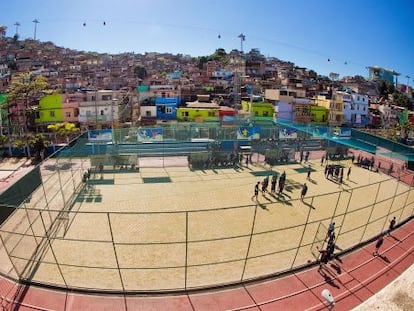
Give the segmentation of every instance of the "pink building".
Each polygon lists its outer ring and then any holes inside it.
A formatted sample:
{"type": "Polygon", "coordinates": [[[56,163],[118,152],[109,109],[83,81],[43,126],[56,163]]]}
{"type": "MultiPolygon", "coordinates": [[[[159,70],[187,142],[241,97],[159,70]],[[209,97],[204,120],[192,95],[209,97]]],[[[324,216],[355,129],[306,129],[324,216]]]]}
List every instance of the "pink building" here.
{"type": "Polygon", "coordinates": [[[64,95],[63,104],[62,103],[63,121],[65,122],[69,122],[77,124],[79,123],[79,102],[81,102],[85,100],[85,95],[82,93],[74,93],[72,94],[68,94],[64,95]]]}

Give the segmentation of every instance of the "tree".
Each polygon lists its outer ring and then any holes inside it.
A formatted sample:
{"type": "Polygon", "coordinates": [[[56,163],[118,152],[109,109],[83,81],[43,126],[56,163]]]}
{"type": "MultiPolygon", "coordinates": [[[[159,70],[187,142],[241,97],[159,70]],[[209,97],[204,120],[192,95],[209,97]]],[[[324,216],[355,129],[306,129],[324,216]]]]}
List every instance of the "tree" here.
{"type": "Polygon", "coordinates": [[[27,132],[27,126],[30,121],[29,118],[33,112],[32,105],[34,105],[41,96],[51,93],[51,91],[47,89],[48,87],[47,81],[45,77],[41,76],[34,76],[30,74],[21,74],[17,76],[17,78],[13,79],[11,85],[7,91],[8,96],[7,101],[8,107],[17,105],[18,100],[24,104],[24,111],[18,111],[19,116],[26,116],[24,124],[17,124],[17,126],[24,129],[24,132],[27,132]]]}
{"type": "Polygon", "coordinates": [[[396,90],[393,94],[393,100],[394,104],[398,106],[408,108],[406,109],[411,109],[411,102],[409,98],[404,94],[399,91],[396,90]]]}
{"type": "Polygon", "coordinates": [[[382,81],[378,81],[377,85],[377,89],[379,96],[382,96],[388,98],[388,95],[394,93],[395,89],[394,85],[391,83],[390,82],[381,80],[382,81]]]}
{"type": "Polygon", "coordinates": [[[66,141],[68,144],[71,137],[80,133],[80,128],[76,127],[77,126],[73,123],[67,122],[62,122],[64,123],[51,124],[47,126],[48,129],[52,131],[57,135],[61,137],[64,137],[66,141]]]}
{"type": "Polygon", "coordinates": [[[33,149],[35,153],[35,161],[38,162],[42,160],[43,158],[42,154],[43,152],[47,147],[50,143],[50,142],[46,140],[43,134],[38,134],[34,135],[29,135],[27,138],[28,145],[33,148],[33,149]]]}
{"type": "Polygon", "coordinates": [[[140,79],[145,79],[147,76],[147,72],[145,68],[141,66],[138,66],[134,68],[134,71],[133,69],[135,75],[140,79]]]}
{"type": "MultiPolygon", "coordinates": [[[[4,148],[7,143],[8,145],[9,141],[10,141],[8,136],[4,135],[0,135],[0,146],[2,146],[4,148]]],[[[9,148],[9,154],[11,155],[10,145],[9,148]]],[[[4,150],[3,155],[5,152],[4,150]]]]}

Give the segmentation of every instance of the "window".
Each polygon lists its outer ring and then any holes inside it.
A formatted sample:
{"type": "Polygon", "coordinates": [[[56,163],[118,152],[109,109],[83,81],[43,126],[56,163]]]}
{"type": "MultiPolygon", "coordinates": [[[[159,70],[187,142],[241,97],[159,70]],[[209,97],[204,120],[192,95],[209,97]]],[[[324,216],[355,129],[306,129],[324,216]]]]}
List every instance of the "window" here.
{"type": "Polygon", "coordinates": [[[146,117],[151,117],[151,111],[146,111],[146,117]]]}
{"type": "Polygon", "coordinates": [[[269,115],[268,111],[263,111],[263,116],[267,116],[265,117],[269,116],[269,115]]]}
{"type": "Polygon", "coordinates": [[[65,116],[66,118],[70,118],[71,116],[71,112],[65,112],[65,116]]]}
{"type": "Polygon", "coordinates": [[[91,111],[87,110],[89,111],[86,111],[86,116],[89,117],[91,116],[91,111]]]}
{"type": "Polygon", "coordinates": [[[189,116],[189,112],[188,111],[184,111],[180,114],[184,117],[188,117],[189,116]]]}
{"type": "Polygon", "coordinates": [[[214,117],[215,116],[215,112],[213,111],[209,111],[208,114],[209,117],[214,117]]]}
{"type": "Polygon", "coordinates": [[[49,116],[51,117],[55,117],[55,111],[51,110],[53,111],[49,111],[49,116]]]}
{"type": "Polygon", "coordinates": [[[100,113],[101,116],[105,115],[104,114],[104,110],[101,110],[100,113]]]}
{"type": "Polygon", "coordinates": [[[112,99],[112,95],[102,95],[102,100],[111,100],[112,99]]]}
{"type": "Polygon", "coordinates": [[[166,107],[166,113],[171,114],[173,113],[173,108],[171,107],[166,107]]]}

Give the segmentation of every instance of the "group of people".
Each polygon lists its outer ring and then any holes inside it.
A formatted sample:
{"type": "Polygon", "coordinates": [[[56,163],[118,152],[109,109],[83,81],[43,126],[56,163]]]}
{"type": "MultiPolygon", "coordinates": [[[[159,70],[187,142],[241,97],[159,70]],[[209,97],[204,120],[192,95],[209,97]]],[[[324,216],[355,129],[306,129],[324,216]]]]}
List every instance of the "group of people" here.
{"type": "MultiPolygon", "coordinates": [[[[276,194],[276,187],[278,178],[276,173],[272,175],[272,179],[270,180],[269,179],[269,175],[265,177],[262,182],[258,181],[255,185],[254,191],[254,195],[253,195],[251,200],[256,199],[257,201],[259,192],[262,192],[263,196],[264,194],[268,193],[272,195],[276,194]],[[268,191],[269,183],[270,182],[271,188],[270,187],[270,192],[268,191]]],[[[278,190],[277,194],[280,195],[282,194],[285,186],[286,180],[286,175],[285,171],[280,175],[279,179],[278,190]]]]}
{"type": "MultiPolygon", "coordinates": [[[[334,257],[335,243],[336,238],[335,233],[335,222],[332,222],[329,226],[327,232],[325,240],[327,244],[326,248],[319,250],[320,256],[320,263],[318,271],[320,271],[323,267],[325,265],[334,257]]],[[[389,220],[389,225],[386,231],[380,234],[377,239],[375,245],[375,249],[372,256],[379,256],[379,250],[384,242],[384,238],[386,235],[391,236],[391,231],[395,228],[396,222],[396,216],[389,220]]]]}
{"type": "MultiPolygon", "coordinates": [[[[344,173],[344,168],[339,165],[327,165],[326,164],[324,173],[326,178],[328,179],[332,179],[336,180],[339,184],[342,184],[343,183],[344,173]]],[[[347,172],[347,179],[349,179],[351,172],[351,166],[349,166],[347,172]]]]}
{"type": "Polygon", "coordinates": [[[327,246],[325,249],[319,250],[320,256],[320,263],[318,271],[322,269],[323,265],[327,264],[333,257],[334,256],[335,244],[335,238],[336,240],[335,231],[335,222],[333,222],[329,225],[328,230],[326,236],[325,241],[327,241],[327,246]]]}

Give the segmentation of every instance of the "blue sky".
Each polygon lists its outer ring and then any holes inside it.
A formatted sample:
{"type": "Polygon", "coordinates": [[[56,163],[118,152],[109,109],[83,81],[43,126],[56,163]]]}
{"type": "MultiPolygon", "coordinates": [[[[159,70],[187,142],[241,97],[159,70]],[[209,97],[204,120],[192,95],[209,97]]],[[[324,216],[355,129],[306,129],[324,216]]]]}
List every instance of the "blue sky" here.
{"type": "Polygon", "coordinates": [[[341,77],[348,75],[368,75],[367,66],[378,66],[400,72],[400,83],[407,83],[406,76],[410,76],[409,85],[414,85],[414,1],[410,0],[351,0],[347,1],[307,0],[288,1],[270,0],[247,1],[243,0],[122,0],[115,1],[97,0],[1,0],[0,7],[1,17],[0,24],[8,27],[8,35],[13,36],[16,31],[15,23],[19,21],[18,31],[21,39],[34,37],[34,18],[40,22],[37,26],[37,40],[51,41],[58,45],[79,50],[113,53],[128,52],[163,52],[188,54],[194,56],[210,55],[218,48],[224,48],[227,52],[241,47],[240,33],[244,34],[243,50],[247,52],[257,47],[263,55],[276,57],[316,71],[320,74],[327,75],[331,72],[339,73],[341,77]]]}

